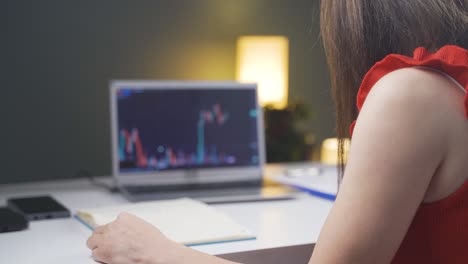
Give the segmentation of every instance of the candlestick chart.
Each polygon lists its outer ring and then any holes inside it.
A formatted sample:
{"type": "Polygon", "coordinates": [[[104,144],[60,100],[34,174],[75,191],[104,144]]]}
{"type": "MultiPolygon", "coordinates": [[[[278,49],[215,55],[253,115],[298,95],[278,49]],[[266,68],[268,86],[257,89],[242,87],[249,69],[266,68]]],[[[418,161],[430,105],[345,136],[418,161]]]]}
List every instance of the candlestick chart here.
{"type": "Polygon", "coordinates": [[[199,168],[223,166],[232,166],[258,163],[258,152],[256,128],[255,104],[251,102],[236,103],[232,101],[229,95],[222,94],[205,99],[206,95],[201,98],[205,100],[194,100],[189,98],[197,98],[193,92],[185,92],[192,96],[182,94],[179,90],[179,93],[165,94],[158,96],[153,95],[153,101],[142,98],[142,93],[128,94],[122,97],[123,105],[119,111],[118,154],[121,170],[162,170],[182,168],[199,168]]]}

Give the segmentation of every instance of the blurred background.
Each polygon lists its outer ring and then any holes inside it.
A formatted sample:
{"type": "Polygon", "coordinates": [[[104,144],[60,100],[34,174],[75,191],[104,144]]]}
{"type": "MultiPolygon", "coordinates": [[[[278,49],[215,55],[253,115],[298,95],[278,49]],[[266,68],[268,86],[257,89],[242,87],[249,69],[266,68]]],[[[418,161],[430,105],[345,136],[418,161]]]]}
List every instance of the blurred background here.
{"type": "Polygon", "coordinates": [[[94,176],[111,175],[109,81],[113,79],[210,80],[236,80],[237,41],[242,36],[285,36],[288,40],[288,105],[280,109],[265,106],[268,162],[278,162],[317,159],[318,148],[323,140],[334,135],[334,116],[324,52],[319,37],[319,0],[141,0],[137,1],[121,0],[39,1],[8,0],[0,2],[1,31],[0,52],[0,74],[2,83],[0,100],[1,126],[1,162],[0,183],[77,177],[86,172],[94,176]]]}

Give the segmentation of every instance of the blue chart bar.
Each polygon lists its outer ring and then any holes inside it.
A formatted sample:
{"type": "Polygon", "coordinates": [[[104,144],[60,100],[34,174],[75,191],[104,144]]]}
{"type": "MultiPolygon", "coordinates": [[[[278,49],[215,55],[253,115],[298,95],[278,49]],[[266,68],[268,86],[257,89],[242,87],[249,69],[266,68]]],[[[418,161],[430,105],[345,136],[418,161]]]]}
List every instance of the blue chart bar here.
{"type": "Polygon", "coordinates": [[[200,111],[199,121],[198,119],[197,128],[197,162],[198,164],[202,164],[204,160],[205,151],[204,150],[204,130],[205,122],[201,112],[200,111]]]}
{"type": "MultiPolygon", "coordinates": [[[[230,113],[223,113],[219,104],[213,105],[213,109],[208,111],[204,110],[200,111],[199,115],[199,119],[197,123],[197,161],[199,165],[206,163],[206,158],[205,156],[207,153],[205,149],[205,125],[210,123],[214,123],[220,126],[224,125],[227,121],[230,113]]],[[[212,162],[217,163],[216,161],[219,160],[217,157],[212,157],[216,155],[216,147],[211,154],[212,162]]]]}

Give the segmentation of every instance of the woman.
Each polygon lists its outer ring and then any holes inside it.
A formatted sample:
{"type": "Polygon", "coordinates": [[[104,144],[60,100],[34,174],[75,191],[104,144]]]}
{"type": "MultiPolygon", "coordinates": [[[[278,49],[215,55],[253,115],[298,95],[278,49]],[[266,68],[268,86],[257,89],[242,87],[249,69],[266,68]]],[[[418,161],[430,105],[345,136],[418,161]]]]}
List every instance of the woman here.
{"type": "MultiPolygon", "coordinates": [[[[321,10],[321,29],[329,65],[337,114],[337,130],[339,138],[352,137],[351,149],[345,171],[341,168],[340,192],[323,228],[309,263],[468,263],[468,180],[468,97],[466,93],[468,86],[468,39],[468,0],[323,0],[321,10]]],[[[88,243],[96,260],[108,263],[230,263],[198,252],[168,240],[154,227],[131,215],[123,214],[115,222],[96,229],[88,243]]]]}

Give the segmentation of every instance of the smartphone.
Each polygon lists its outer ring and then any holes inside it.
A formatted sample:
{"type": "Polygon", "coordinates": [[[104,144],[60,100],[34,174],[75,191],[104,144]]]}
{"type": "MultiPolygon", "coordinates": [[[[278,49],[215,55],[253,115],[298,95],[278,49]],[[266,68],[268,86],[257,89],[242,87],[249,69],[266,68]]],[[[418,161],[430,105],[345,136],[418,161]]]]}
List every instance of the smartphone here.
{"type": "Polygon", "coordinates": [[[70,217],[70,212],[67,208],[52,197],[48,195],[43,196],[21,198],[12,198],[7,200],[7,206],[13,210],[23,215],[30,221],[47,219],[66,218],[70,217]]]}
{"type": "Polygon", "coordinates": [[[24,216],[20,214],[15,212],[9,208],[5,207],[0,207],[0,233],[7,232],[17,231],[22,230],[28,228],[29,224],[27,220],[24,216]]]}

